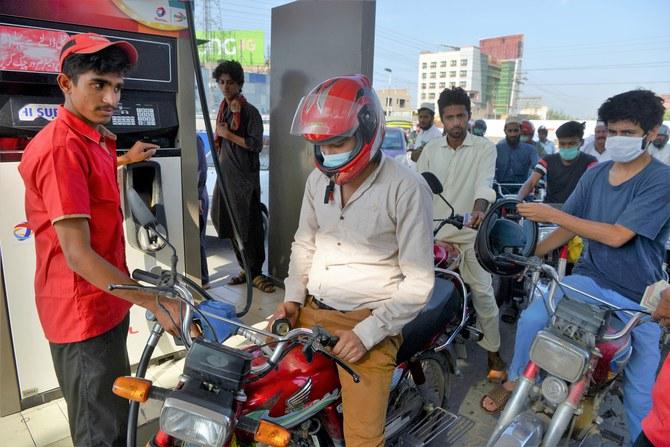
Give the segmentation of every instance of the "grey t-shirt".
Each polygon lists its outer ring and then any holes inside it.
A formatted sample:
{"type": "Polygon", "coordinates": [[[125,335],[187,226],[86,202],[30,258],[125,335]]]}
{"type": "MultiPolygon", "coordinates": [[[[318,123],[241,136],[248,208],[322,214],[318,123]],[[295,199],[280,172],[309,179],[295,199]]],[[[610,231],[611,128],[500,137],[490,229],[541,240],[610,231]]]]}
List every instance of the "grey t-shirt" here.
{"type": "Polygon", "coordinates": [[[665,252],[665,245],[670,229],[670,168],[657,160],[652,160],[642,171],[621,185],[613,186],[609,183],[609,173],[613,161],[600,163],[585,172],[575,189],[562,208],[566,212],[577,217],[604,223],[621,225],[636,233],[634,237],[620,248],[614,248],[590,239],[585,250],[572,273],[592,277],[601,287],[613,290],[636,302],[640,302],[646,287],[662,279],[662,264],[665,252]]]}

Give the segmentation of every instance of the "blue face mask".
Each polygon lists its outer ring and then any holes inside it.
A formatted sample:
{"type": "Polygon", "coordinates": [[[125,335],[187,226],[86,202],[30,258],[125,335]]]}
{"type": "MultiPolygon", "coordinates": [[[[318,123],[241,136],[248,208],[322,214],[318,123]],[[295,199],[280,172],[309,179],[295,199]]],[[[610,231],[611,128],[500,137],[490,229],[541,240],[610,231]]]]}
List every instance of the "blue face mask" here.
{"type": "Polygon", "coordinates": [[[579,146],[574,146],[572,147],[562,147],[559,149],[559,153],[561,158],[567,161],[574,160],[579,154],[579,146]]]}
{"type": "Polygon", "coordinates": [[[323,164],[326,168],[332,168],[337,167],[345,163],[349,160],[352,151],[347,152],[327,155],[322,153],[323,159],[324,159],[323,164]]]}

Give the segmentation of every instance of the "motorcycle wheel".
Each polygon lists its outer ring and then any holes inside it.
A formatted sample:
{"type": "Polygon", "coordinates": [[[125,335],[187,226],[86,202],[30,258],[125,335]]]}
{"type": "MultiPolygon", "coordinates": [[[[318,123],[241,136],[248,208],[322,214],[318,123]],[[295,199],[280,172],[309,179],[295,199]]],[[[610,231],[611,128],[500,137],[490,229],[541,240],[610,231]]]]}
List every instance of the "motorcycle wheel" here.
{"type": "MultiPolygon", "coordinates": [[[[450,396],[451,388],[451,374],[444,354],[432,352],[423,353],[419,358],[426,381],[420,388],[422,397],[424,398],[424,403],[429,406],[446,408],[450,396]]],[[[413,381],[410,374],[409,380],[413,381]]]]}

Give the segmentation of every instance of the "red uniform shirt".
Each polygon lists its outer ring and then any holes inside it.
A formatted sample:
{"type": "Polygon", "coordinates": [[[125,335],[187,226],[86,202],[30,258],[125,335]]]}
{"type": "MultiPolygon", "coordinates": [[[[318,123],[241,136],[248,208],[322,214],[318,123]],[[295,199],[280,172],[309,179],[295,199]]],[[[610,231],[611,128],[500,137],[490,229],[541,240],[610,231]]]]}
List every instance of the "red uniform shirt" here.
{"type": "Polygon", "coordinates": [[[35,235],[36,255],[35,294],[38,313],[46,338],[52,343],[64,343],[82,341],[101,334],[118,325],[128,313],[131,303],[103,291],[86,281],[69,268],[60,245],[53,223],[66,218],[84,217],[89,219],[91,244],[93,251],[127,274],[120,199],[116,176],[116,149],[115,136],[105,129],[95,130],[75,115],[60,106],[57,118],[40,131],[28,145],[18,168],[25,185],[25,206],[28,222],[35,235]]]}
{"type": "Polygon", "coordinates": [[[670,446],[670,356],[667,356],[665,361],[661,370],[658,375],[657,379],[652,392],[652,409],[642,422],[642,426],[644,434],[655,447],[666,447],[670,446]]]}

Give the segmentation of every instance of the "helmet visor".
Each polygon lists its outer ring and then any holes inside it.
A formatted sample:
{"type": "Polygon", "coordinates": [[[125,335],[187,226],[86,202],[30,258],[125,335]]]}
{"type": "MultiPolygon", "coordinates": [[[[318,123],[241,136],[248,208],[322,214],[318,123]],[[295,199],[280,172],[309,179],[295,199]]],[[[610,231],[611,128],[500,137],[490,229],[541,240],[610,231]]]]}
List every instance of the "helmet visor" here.
{"type": "Polygon", "coordinates": [[[358,115],[361,109],[360,103],[343,98],[316,93],[307,95],[302,98],[294,116],[290,132],[293,135],[302,136],[310,142],[323,144],[335,139],[339,139],[353,136],[359,126],[358,115]]]}

